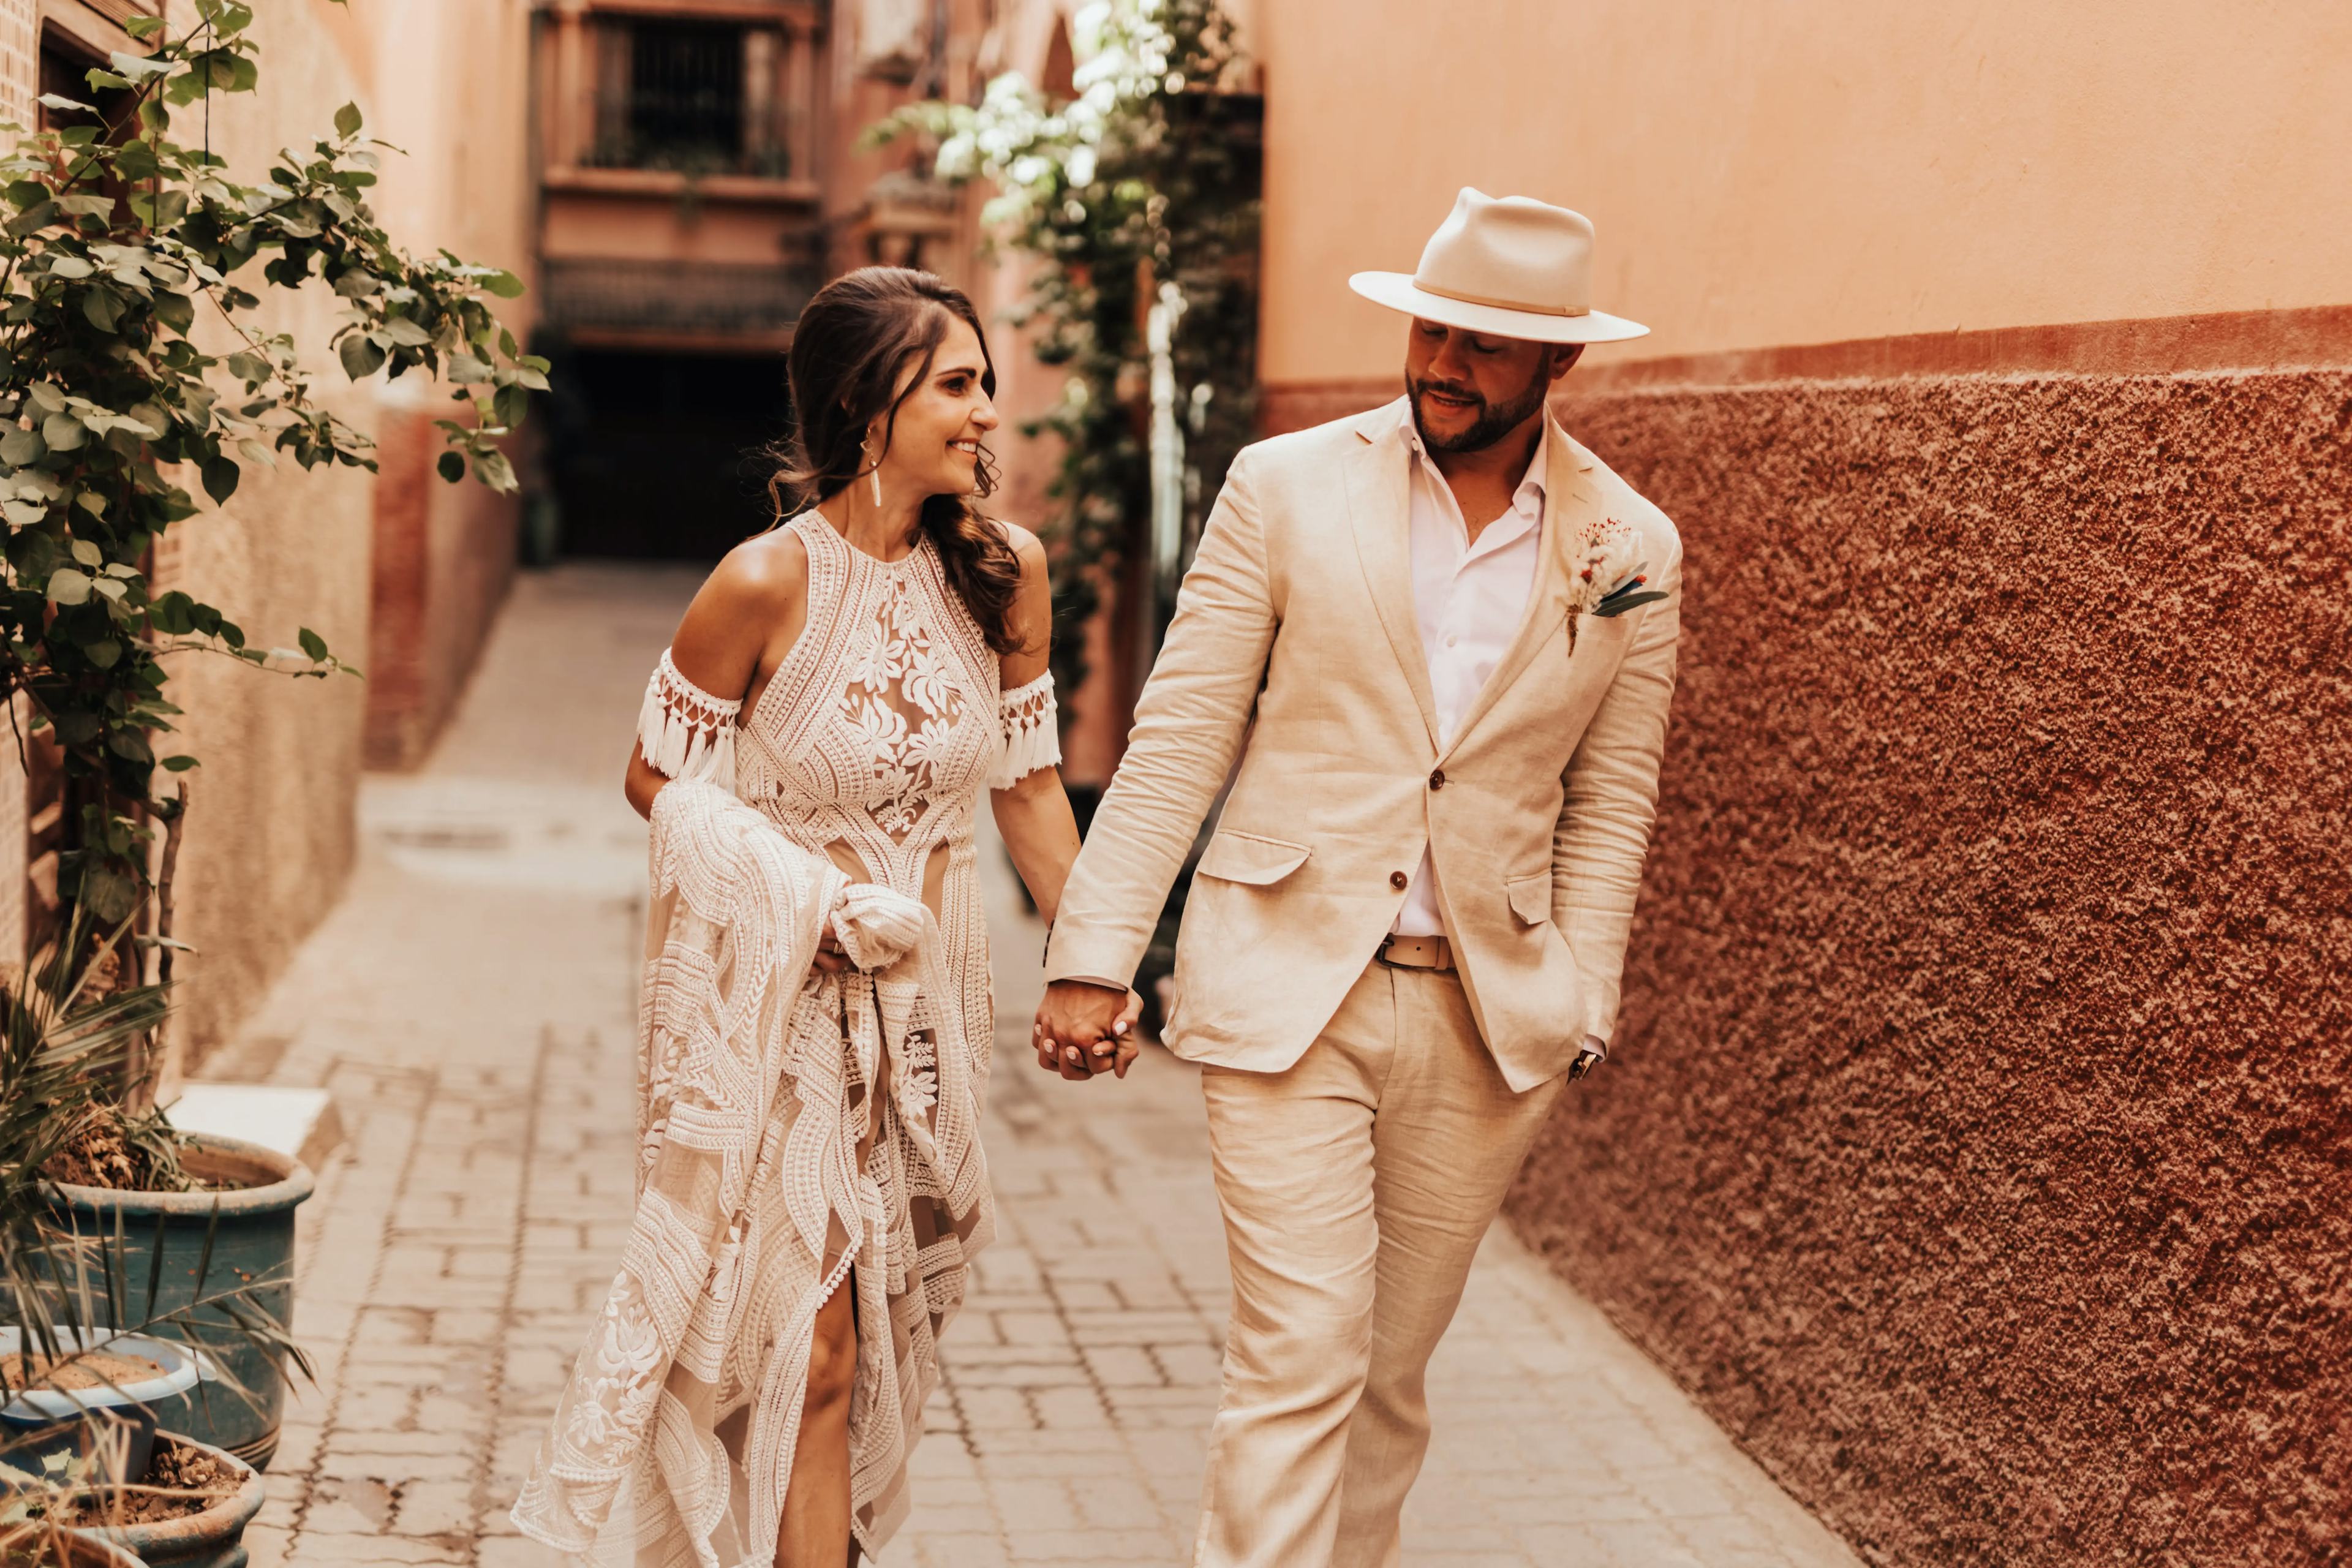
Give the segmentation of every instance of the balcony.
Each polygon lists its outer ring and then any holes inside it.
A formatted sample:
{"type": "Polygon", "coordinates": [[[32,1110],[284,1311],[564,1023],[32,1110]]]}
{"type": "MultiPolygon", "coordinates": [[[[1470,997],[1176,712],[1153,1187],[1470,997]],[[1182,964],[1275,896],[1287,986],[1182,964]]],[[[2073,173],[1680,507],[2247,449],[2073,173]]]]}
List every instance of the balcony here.
{"type": "Polygon", "coordinates": [[[772,264],[756,265],[603,259],[551,259],[543,264],[541,289],[541,321],[579,343],[605,345],[650,343],[682,346],[699,344],[740,350],[781,345],[823,278],[814,258],[788,258],[772,264]]]}

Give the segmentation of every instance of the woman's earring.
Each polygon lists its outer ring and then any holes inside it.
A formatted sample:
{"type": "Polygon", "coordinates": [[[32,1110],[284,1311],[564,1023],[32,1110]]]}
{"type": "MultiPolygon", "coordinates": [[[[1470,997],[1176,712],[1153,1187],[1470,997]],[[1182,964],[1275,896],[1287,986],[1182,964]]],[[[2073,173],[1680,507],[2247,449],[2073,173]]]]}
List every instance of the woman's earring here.
{"type": "MultiPolygon", "coordinates": [[[[868,469],[874,503],[878,510],[882,504],[882,491],[879,478],[879,459],[873,459],[873,466],[868,469]]],[[[861,448],[861,457],[866,456],[871,446],[871,436],[861,448]]]]}

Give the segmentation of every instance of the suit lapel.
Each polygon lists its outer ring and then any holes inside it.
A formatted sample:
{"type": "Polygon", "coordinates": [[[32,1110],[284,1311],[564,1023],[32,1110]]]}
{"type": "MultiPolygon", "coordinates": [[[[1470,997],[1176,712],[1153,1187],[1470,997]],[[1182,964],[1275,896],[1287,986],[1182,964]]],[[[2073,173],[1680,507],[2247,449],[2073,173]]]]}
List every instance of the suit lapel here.
{"type": "Polygon", "coordinates": [[[1402,428],[1402,404],[1399,401],[1364,416],[1356,426],[1360,444],[1343,462],[1352,535],[1373,606],[1419,708],[1433,752],[1438,747],[1439,730],[1432,685],[1418,628],[1412,575],[1410,537],[1410,457],[1402,428]]]}
{"type": "Polygon", "coordinates": [[[1526,609],[1514,637],[1457,728],[1449,754],[1461,745],[1565,620],[1570,594],[1567,563],[1578,539],[1597,521],[1601,501],[1578,450],[1555,421],[1549,423],[1545,500],[1536,579],[1526,609]]]}

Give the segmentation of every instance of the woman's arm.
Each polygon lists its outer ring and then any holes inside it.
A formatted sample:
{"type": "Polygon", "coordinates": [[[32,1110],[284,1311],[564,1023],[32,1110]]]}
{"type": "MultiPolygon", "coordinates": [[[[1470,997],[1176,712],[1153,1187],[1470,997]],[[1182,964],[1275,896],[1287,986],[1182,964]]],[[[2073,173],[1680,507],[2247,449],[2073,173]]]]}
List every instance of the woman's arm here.
{"type": "MultiPolygon", "coordinates": [[[[1080,843],[1075,818],[1056,770],[1048,764],[1035,769],[991,795],[994,818],[1016,868],[1043,917],[1050,925],[1080,843]]],[[[1022,635],[1023,647],[1001,658],[1001,685],[1009,693],[1037,681],[1048,670],[1052,628],[1051,590],[1044,545],[1029,531],[1008,525],[1024,574],[1013,610],[1015,629],[1022,635]]]]}
{"type": "MultiPolygon", "coordinates": [[[[673,637],[668,655],[680,676],[709,696],[730,701],[752,702],[799,636],[806,615],[807,556],[796,535],[779,531],[749,541],[728,554],[697,594],[673,637]]],[[[649,816],[655,796],[669,778],[647,759],[642,742],[632,750],[625,784],[625,797],[641,816],[649,816]]]]}
{"type": "MultiPolygon", "coordinates": [[[[1074,816],[1055,767],[1049,762],[1033,768],[992,793],[993,817],[1019,873],[1048,926],[1054,920],[1080,844],[1074,816]]],[[[1053,607],[1044,546],[1027,530],[1011,529],[1024,580],[1015,605],[1015,626],[1023,634],[1023,647],[1001,659],[1001,684],[1006,694],[1017,693],[1048,673],[1053,607]]],[[[1075,1045],[1061,1052],[1041,1036],[1034,1037],[1041,1066],[1072,1080],[1083,1080],[1107,1069],[1122,1079],[1138,1053],[1132,1031],[1141,1009],[1141,999],[1129,991],[1114,1038],[1095,1047],[1097,1060],[1090,1063],[1075,1045]]],[[[1023,715],[1007,714],[1007,723],[1035,721],[1051,726],[1055,721],[1049,687],[1042,697],[1031,699],[1023,715]]]]}

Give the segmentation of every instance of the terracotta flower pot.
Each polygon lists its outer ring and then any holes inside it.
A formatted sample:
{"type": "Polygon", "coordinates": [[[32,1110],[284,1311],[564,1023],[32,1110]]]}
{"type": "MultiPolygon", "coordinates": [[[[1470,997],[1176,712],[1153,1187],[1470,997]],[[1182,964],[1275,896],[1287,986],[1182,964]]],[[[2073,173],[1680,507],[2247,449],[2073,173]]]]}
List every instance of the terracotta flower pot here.
{"type": "Polygon", "coordinates": [[[166,1431],[157,1435],[157,1448],[183,1446],[199,1448],[240,1475],[239,1487],[197,1513],[168,1521],[116,1527],[91,1527],[83,1531],[127,1550],[150,1568],[246,1568],[249,1554],[241,1542],[243,1531],[263,1505],[267,1485],[257,1469],[226,1451],[166,1431]]]}
{"type": "MultiPolygon", "coordinates": [[[[259,1145],[225,1138],[191,1135],[181,1162],[193,1176],[236,1184],[219,1192],[150,1193],[51,1184],[58,1218],[79,1235],[111,1241],[121,1227],[131,1300],[143,1306],[152,1253],[161,1226],[163,1267],[154,1310],[164,1313],[244,1285],[257,1286],[245,1300],[266,1311],[285,1330],[292,1330],[295,1208],[314,1191],[312,1175],[299,1162],[259,1145]]],[[[251,1403],[223,1383],[209,1382],[153,1406],[158,1426],[221,1449],[257,1468],[265,1468],[276,1449],[284,1396],[283,1380],[271,1358],[236,1331],[220,1308],[205,1309],[193,1331],[160,1324],[152,1332],[194,1343],[252,1395],[251,1403]]]]}

